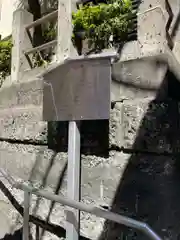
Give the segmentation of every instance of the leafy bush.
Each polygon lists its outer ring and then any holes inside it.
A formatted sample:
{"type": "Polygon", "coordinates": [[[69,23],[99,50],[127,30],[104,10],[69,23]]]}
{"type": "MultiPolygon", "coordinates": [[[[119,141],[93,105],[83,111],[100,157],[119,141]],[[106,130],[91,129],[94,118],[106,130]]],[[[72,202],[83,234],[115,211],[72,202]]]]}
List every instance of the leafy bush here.
{"type": "Polygon", "coordinates": [[[6,77],[10,73],[11,69],[11,54],[12,44],[12,40],[10,37],[10,39],[2,41],[0,41],[0,77],[1,79],[6,77]]]}
{"type": "MultiPolygon", "coordinates": [[[[132,5],[131,0],[107,0],[107,4],[99,3],[101,4],[95,5],[89,4],[89,5],[82,7],[76,12],[72,14],[73,28],[73,34],[72,39],[76,38],[80,33],[80,37],[88,40],[89,46],[90,48],[101,49],[110,47],[110,46],[123,41],[126,41],[128,32],[132,30],[133,26],[131,18],[132,14],[132,5]]],[[[11,68],[11,57],[12,41],[12,37],[7,40],[0,41],[0,79],[4,79],[6,76],[10,74],[11,68]]],[[[52,23],[44,30],[43,35],[45,42],[53,40],[57,34],[57,27],[52,23]]],[[[34,55],[34,66],[39,66],[43,64],[44,60],[37,57],[38,53],[34,55]]],[[[48,55],[46,60],[50,59],[48,55]]]]}
{"type": "Polygon", "coordinates": [[[87,39],[90,47],[102,49],[107,48],[119,42],[127,40],[128,31],[132,30],[133,24],[129,17],[133,14],[132,11],[132,5],[131,0],[109,0],[107,5],[102,3],[95,5],[90,5],[82,6],[77,12],[73,13],[73,40],[78,34],[83,35],[83,39],[87,39]]]}

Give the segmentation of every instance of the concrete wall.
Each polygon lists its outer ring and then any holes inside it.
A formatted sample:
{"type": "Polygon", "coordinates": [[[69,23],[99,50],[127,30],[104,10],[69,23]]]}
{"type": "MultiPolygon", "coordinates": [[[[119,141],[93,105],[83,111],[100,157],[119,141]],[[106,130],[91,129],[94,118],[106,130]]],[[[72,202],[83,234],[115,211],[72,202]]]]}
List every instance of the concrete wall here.
{"type": "MultiPolygon", "coordinates": [[[[179,112],[179,92],[180,86],[173,74],[168,71],[168,64],[164,61],[157,61],[157,55],[170,51],[167,45],[164,19],[169,18],[166,10],[157,9],[139,15],[138,41],[126,44],[123,49],[120,61],[113,65],[111,94],[112,104],[110,121],[89,121],[82,123],[82,202],[89,204],[95,204],[143,221],[147,223],[161,236],[165,239],[180,239],[180,211],[179,202],[180,198],[179,185],[179,112]]],[[[35,77],[37,73],[26,72],[20,82],[6,83],[0,90],[0,166],[16,178],[44,188],[54,192],[66,194],[66,186],[67,182],[65,170],[67,161],[67,123],[52,123],[42,122],[42,99],[43,87],[41,78],[35,77]]],[[[87,214],[81,212],[81,233],[91,239],[109,240],[122,239],[147,239],[142,235],[130,229],[124,228],[87,214]]],[[[53,211],[49,201],[32,197],[32,214],[39,216],[46,220],[50,210],[52,211],[49,218],[50,222],[65,226],[64,207],[58,204],[54,204],[53,211]]],[[[1,221],[7,219],[8,231],[12,233],[15,228],[21,227],[22,219],[6,197],[1,192],[0,199],[0,212],[7,212],[1,221]]],[[[0,187],[9,190],[21,205],[23,203],[23,193],[12,188],[3,177],[0,177],[0,187]]],[[[145,6],[152,8],[158,4],[164,6],[162,1],[153,1],[153,6],[145,6]]],[[[57,237],[46,233],[44,239],[57,239],[57,237]]]]}
{"type": "MultiPolygon", "coordinates": [[[[157,89],[141,89],[134,85],[128,86],[122,83],[112,82],[112,93],[114,97],[114,101],[112,105],[110,121],[94,122],[86,122],[82,124],[82,182],[81,186],[83,202],[100,206],[109,207],[113,210],[146,222],[150,225],[163,237],[170,239],[176,239],[180,236],[179,227],[180,212],[179,205],[179,169],[178,165],[179,143],[179,102],[175,101],[168,93],[166,86],[173,79],[171,75],[167,75],[161,82],[157,89]]],[[[41,101],[40,97],[34,106],[30,104],[34,98],[35,86],[30,93],[26,85],[21,85],[18,91],[27,103],[20,102],[13,108],[0,109],[0,165],[17,179],[22,179],[36,185],[43,186],[46,190],[60,192],[66,195],[66,176],[64,169],[67,162],[67,123],[52,124],[40,121],[42,112],[41,101]],[[60,186],[58,186],[60,178],[64,178],[60,186]]],[[[91,239],[104,239],[113,240],[123,236],[127,239],[147,239],[133,231],[125,228],[118,227],[101,219],[82,213],[81,215],[82,223],[81,228],[82,234],[91,239]]],[[[49,201],[33,198],[32,203],[32,212],[46,220],[51,205],[49,201]]],[[[51,214],[50,221],[65,226],[64,208],[56,203],[51,214]]],[[[9,203],[9,216],[12,229],[21,225],[22,219],[17,217],[17,213],[9,203]]],[[[23,193],[11,188],[1,176],[1,180],[21,204],[23,204],[23,193]]],[[[56,239],[56,237],[46,234],[44,239],[56,239]]],[[[7,204],[8,200],[1,194],[1,201],[7,204]]],[[[139,66],[139,73],[143,67],[139,66]]]]}

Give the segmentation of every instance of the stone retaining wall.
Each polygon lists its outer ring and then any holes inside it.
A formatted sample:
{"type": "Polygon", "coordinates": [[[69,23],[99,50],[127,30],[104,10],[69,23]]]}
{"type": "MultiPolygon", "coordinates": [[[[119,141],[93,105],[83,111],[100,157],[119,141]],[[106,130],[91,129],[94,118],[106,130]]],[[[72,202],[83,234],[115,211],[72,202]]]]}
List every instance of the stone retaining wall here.
{"type": "MultiPolygon", "coordinates": [[[[93,123],[87,122],[82,125],[84,148],[82,158],[82,202],[93,203],[99,206],[110,207],[114,211],[130,216],[148,223],[162,236],[166,236],[170,239],[178,239],[179,231],[177,227],[179,220],[179,182],[178,178],[179,130],[179,103],[169,98],[167,90],[159,101],[158,97],[161,89],[148,93],[148,97],[141,97],[133,98],[129,96],[129,86],[121,86],[125,89],[123,98],[117,94],[112,105],[110,122],[99,122],[93,123]],[[104,142],[103,137],[109,139],[107,146],[104,142]],[[109,126],[109,133],[105,130],[109,126]]],[[[0,110],[1,125],[0,130],[0,167],[2,167],[15,177],[40,185],[51,191],[55,191],[61,174],[67,162],[67,153],[62,151],[57,154],[55,150],[67,148],[67,124],[60,123],[56,126],[39,121],[42,109],[40,105],[26,107],[21,106],[17,108],[0,110]],[[60,144],[56,145],[58,139],[60,144]]],[[[103,228],[104,220],[82,213],[82,234],[92,239],[122,239],[122,235],[128,239],[135,239],[135,233],[126,229],[117,228],[106,221],[103,228]]],[[[64,226],[64,217],[63,208],[56,204],[51,215],[50,221],[64,226]]],[[[36,214],[45,219],[48,214],[49,201],[41,200],[36,209],[36,214]]],[[[23,202],[23,193],[12,188],[12,192],[22,205],[23,202]]],[[[59,191],[66,194],[66,174],[59,191]]],[[[15,221],[15,210],[11,209],[12,225],[20,226],[15,221]]],[[[32,208],[37,204],[36,198],[34,198],[32,208]]],[[[136,239],[145,239],[140,234],[136,239]]],[[[2,179],[6,186],[10,186],[2,179]]],[[[171,80],[165,77],[166,82],[171,80]]],[[[118,83],[119,89],[122,84],[118,83]]]]}
{"type": "MultiPolygon", "coordinates": [[[[138,17],[138,40],[125,45],[119,62],[113,65],[112,74],[111,97],[112,101],[110,121],[86,121],[81,124],[82,136],[82,201],[88,204],[94,204],[148,223],[157,233],[165,239],[180,239],[179,226],[180,222],[179,157],[180,128],[179,117],[179,85],[173,75],[168,72],[168,63],[158,61],[155,57],[168,49],[167,37],[165,28],[169,18],[169,14],[163,0],[155,0],[148,3],[142,1],[138,17]],[[174,95],[176,91],[176,99],[174,95]]],[[[42,122],[42,78],[36,77],[38,72],[25,72],[20,82],[9,82],[2,86],[0,93],[0,165],[17,179],[28,181],[51,191],[66,194],[67,135],[67,123],[50,123],[42,122]]],[[[147,239],[140,234],[85,213],[81,213],[81,231],[83,235],[91,239],[107,240],[124,239],[128,240],[135,239],[147,239]]],[[[0,194],[0,212],[7,208],[9,209],[6,217],[9,225],[9,231],[13,232],[17,228],[21,226],[22,220],[3,194],[0,194]]],[[[48,200],[32,198],[32,213],[46,220],[51,204],[48,200]]],[[[50,222],[65,226],[64,217],[64,208],[56,203],[50,215],[50,222]]],[[[1,177],[0,179],[22,205],[23,203],[23,192],[14,189],[1,177]]],[[[44,239],[56,239],[56,237],[47,233],[44,239]]],[[[174,11],[174,1],[172,1],[171,7],[174,11]]],[[[176,48],[173,53],[177,54],[176,48]]]]}

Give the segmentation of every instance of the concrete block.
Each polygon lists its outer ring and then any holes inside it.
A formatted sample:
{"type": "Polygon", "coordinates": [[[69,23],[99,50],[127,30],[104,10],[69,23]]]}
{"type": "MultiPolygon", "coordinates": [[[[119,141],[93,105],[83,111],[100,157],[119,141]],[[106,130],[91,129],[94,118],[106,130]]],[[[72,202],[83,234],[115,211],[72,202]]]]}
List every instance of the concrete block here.
{"type": "Polygon", "coordinates": [[[167,45],[166,32],[166,19],[161,8],[157,7],[158,8],[155,8],[150,11],[145,12],[141,14],[138,14],[138,40],[140,43],[142,48],[147,50],[152,51],[159,46],[159,47],[162,45],[167,45]]]}
{"type": "Polygon", "coordinates": [[[180,151],[179,146],[179,140],[180,142],[178,131],[179,133],[179,118],[178,103],[174,101],[169,100],[160,103],[156,103],[150,100],[144,100],[142,101],[125,101],[123,104],[122,112],[123,120],[123,127],[124,131],[123,135],[124,139],[123,146],[126,148],[134,149],[138,149],[138,151],[146,151],[158,153],[176,153],[180,151]]]}
{"type": "Polygon", "coordinates": [[[14,82],[13,84],[4,86],[0,90],[0,109],[2,109],[21,106],[32,105],[34,105],[33,104],[37,106],[41,104],[42,103],[43,91],[42,80],[40,79],[32,79],[34,80],[20,83],[14,82]]]}
{"type": "MultiPolygon", "coordinates": [[[[127,154],[112,152],[110,158],[107,159],[83,157],[82,180],[82,202],[88,204],[102,205],[108,207],[111,203],[111,208],[114,212],[127,215],[146,222],[162,237],[164,237],[171,233],[174,236],[179,233],[179,228],[173,223],[178,223],[179,220],[178,215],[173,212],[179,212],[179,182],[175,171],[176,165],[176,159],[171,157],[163,156],[154,156],[146,154],[127,154]],[[157,203],[159,207],[156,209],[157,203]],[[164,211],[165,208],[169,211],[164,211]]],[[[100,239],[103,235],[102,231],[108,233],[112,240],[116,240],[120,232],[123,232],[123,235],[129,237],[126,239],[131,239],[135,231],[125,229],[121,226],[116,226],[113,224],[85,213],[81,213],[81,232],[91,239],[100,239]]],[[[32,200],[31,211],[36,215],[46,219],[51,205],[50,201],[33,197],[32,200]]],[[[50,222],[65,226],[65,217],[64,212],[65,208],[59,204],[55,204],[50,217],[50,222]]],[[[6,185],[21,204],[23,201],[23,195],[21,190],[11,189],[7,183],[6,185]]],[[[54,191],[52,186],[46,186],[45,189],[49,191],[54,191]]],[[[67,194],[64,186],[60,189],[60,193],[67,194]]],[[[51,235],[47,234],[45,239],[51,235]]],[[[57,239],[53,235],[52,239],[57,239]]],[[[2,182],[6,182],[1,178],[2,182]]]]}
{"type": "Polygon", "coordinates": [[[153,89],[155,90],[147,89],[143,89],[139,87],[134,86],[133,83],[131,86],[129,83],[129,85],[124,82],[112,81],[111,86],[111,101],[113,102],[117,102],[115,101],[121,102],[128,99],[135,99],[135,98],[139,99],[146,98],[150,97],[155,98],[157,94],[157,90],[153,89]]]}
{"type": "MultiPolygon", "coordinates": [[[[137,148],[142,151],[173,152],[178,143],[178,138],[175,140],[169,138],[169,133],[172,137],[179,131],[178,125],[174,124],[173,120],[178,121],[179,113],[176,107],[177,103],[172,101],[166,101],[157,103],[153,102],[155,98],[151,96],[147,98],[138,98],[134,99],[130,98],[124,98],[115,103],[114,107],[111,111],[111,115],[109,123],[109,148],[114,147],[137,148]]],[[[54,128],[48,127],[46,122],[40,121],[42,109],[41,107],[30,106],[28,107],[21,107],[12,109],[0,110],[0,120],[1,124],[0,131],[0,138],[3,139],[15,140],[23,142],[28,142],[35,144],[46,144],[55,149],[56,147],[55,141],[61,141],[61,149],[67,149],[67,124],[59,123],[59,126],[54,128]]],[[[107,152],[108,148],[108,130],[105,134],[106,124],[107,123],[95,121],[93,122],[83,122],[81,127],[82,143],[82,149],[83,153],[92,153],[98,155],[107,152]],[[103,140],[102,136],[107,139],[107,145],[103,140]]]]}
{"type": "MultiPolygon", "coordinates": [[[[64,167],[67,162],[67,153],[56,153],[43,146],[38,146],[18,144],[10,144],[6,142],[0,142],[0,168],[2,168],[8,172],[13,176],[21,179],[25,181],[29,181],[33,183],[39,184],[43,184],[50,187],[55,188],[59,180],[61,174],[64,167]]],[[[118,157],[118,153],[112,152],[108,158],[105,158],[87,155],[88,156],[82,155],[82,186],[83,192],[87,192],[86,186],[83,187],[83,184],[88,185],[92,178],[97,179],[98,173],[94,168],[100,169],[102,174],[99,178],[98,183],[99,185],[102,179],[104,185],[106,190],[104,190],[104,197],[100,195],[100,187],[98,187],[96,199],[98,201],[107,202],[108,205],[113,197],[112,191],[111,193],[107,193],[108,182],[111,178],[113,176],[112,171],[121,172],[125,165],[126,161],[125,159],[118,157]]],[[[66,188],[66,177],[64,177],[63,187],[66,188]]],[[[93,189],[95,190],[91,189],[93,195],[96,195],[96,187],[93,189]]],[[[117,174],[117,179],[111,184],[116,184],[117,180],[120,175],[117,174]]]]}
{"type": "Polygon", "coordinates": [[[15,144],[12,145],[5,142],[1,142],[0,153],[0,164],[2,168],[8,171],[11,175],[16,176],[20,178],[25,180],[41,182],[45,173],[49,173],[47,183],[54,185],[58,179],[56,171],[57,170],[59,176],[66,160],[66,157],[59,158],[60,156],[47,149],[47,147],[40,147],[31,145],[15,144]],[[53,167],[51,169],[50,166],[54,163],[53,167]]]}
{"type": "Polygon", "coordinates": [[[11,205],[4,201],[0,200],[0,218],[1,224],[0,233],[0,237],[1,239],[4,238],[5,234],[10,233],[11,233],[11,229],[13,226],[13,225],[12,221],[10,217],[11,209],[11,205]]]}
{"type": "MultiPolygon", "coordinates": [[[[179,171],[177,168],[176,161],[178,161],[178,157],[176,158],[172,157],[143,154],[133,154],[129,155],[128,164],[121,180],[119,187],[117,188],[111,210],[117,213],[126,215],[145,222],[154,230],[157,232],[162,239],[176,239],[180,234],[179,229],[176,224],[179,223],[179,199],[180,201],[179,192],[179,176],[178,178],[179,171]]],[[[130,230],[119,225],[115,225],[109,221],[105,222],[106,234],[104,234],[98,239],[110,239],[114,240],[118,238],[121,233],[125,239],[147,239],[147,237],[134,230],[130,230]]]]}
{"type": "Polygon", "coordinates": [[[169,15],[166,9],[166,1],[164,0],[151,0],[153,1],[146,0],[142,0],[139,6],[139,13],[142,13],[146,11],[149,11],[154,8],[159,7],[161,8],[166,19],[167,22],[169,15]]]}
{"type": "MultiPolygon", "coordinates": [[[[164,81],[167,70],[167,64],[162,62],[158,62],[155,58],[149,56],[137,58],[139,57],[135,56],[134,59],[129,60],[125,61],[121,61],[121,60],[113,65],[112,70],[112,74],[113,80],[119,83],[120,83],[119,88],[123,85],[130,89],[134,89],[135,94],[132,95],[136,96],[138,94],[139,94],[141,97],[140,92],[148,92],[152,94],[156,93],[161,86],[164,81]]],[[[122,97],[125,93],[123,95],[123,91],[120,91],[122,97]]]]}
{"type": "Polygon", "coordinates": [[[122,142],[123,142],[123,134],[122,136],[123,128],[122,123],[123,118],[122,113],[123,115],[122,108],[123,107],[122,103],[116,103],[114,108],[112,109],[111,114],[111,119],[109,125],[109,143],[110,147],[113,146],[121,146],[122,142]]]}
{"type": "Polygon", "coordinates": [[[47,122],[40,121],[42,113],[42,107],[38,107],[31,105],[27,106],[29,107],[19,107],[0,110],[0,138],[12,140],[24,141],[28,141],[32,143],[38,143],[47,144],[47,133],[48,131],[47,126],[47,122]]]}
{"type": "MultiPolygon", "coordinates": [[[[59,153],[55,156],[53,151],[51,151],[44,147],[37,147],[30,145],[27,146],[23,145],[12,145],[5,142],[0,142],[0,168],[4,169],[11,174],[18,180],[28,181],[35,185],[36,187],[45,185],[44,188],[49,191],[54,192],[60,179],[60,175],[63,179],[62,184],[60,187],[59,192],[66,195],[66,174],[61,176],[62,173],[67,160],[67,154],[59,153]]],[[[82,202],[89,204],[93,204],[97,206],[108,207],[111,205],[120,180],[128,162],[128,156],[125,154],[115,152],[111,152],[109,158],[103,158],[92,156],[82,156],[82,178],[81,182],[82,198],[82,202]]],[[[103,218],[99,222],[99,218],[82,212],[81,217],[81,230],[83,234],[91,239],[97,239],[103,228],[103,218]]],[[[37,198],[33,197],[31,207],[31,212],[35,215],[39,216],[44,219],[47,217],[51,203],[44,199],[37,200],[37,198]]],[[[55,204],[50,218],[50,222],[65,226],[65,222],[64,207],[59,204],[55,204]]],[[[23,203],[23,192],[18,190],[13,189],[7,184],[5,184],[20,203],[23,203]]],[[[1,178],[4,183],[5,180],[1,178]]]]}

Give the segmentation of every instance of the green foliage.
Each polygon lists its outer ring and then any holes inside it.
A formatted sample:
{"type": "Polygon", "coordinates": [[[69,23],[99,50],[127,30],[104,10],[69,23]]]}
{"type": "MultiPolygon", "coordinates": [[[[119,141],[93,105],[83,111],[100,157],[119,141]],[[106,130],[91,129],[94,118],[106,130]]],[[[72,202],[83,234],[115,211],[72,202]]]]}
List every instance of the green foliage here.
{"type": "Polygon", "coordinates": [[[52,22],[50,22],[47,27],[43,30],[43,38],[45,42],[47,42],[51,41],[55,39],[57,35],[57,28],[56,24],[55,24],[52,22]]]}
{"type": "MultiPolygon", "coordinates": [[[[108,0],[108,4],[89,5],[80,8],[77,12],[72,14],[73,22],[73,41],[80,33],[82,39],[87,39],[90,47],[94,48],[99,49],[107,48],[118,43],[122,41],[126,41],[128,33],[133,27],[132,21],[130,19],[132,15],[132,7],[131,0],[108,0]],[[112,41],[109,39],[112,38],[112,41]]],[[[11,68],[11,59],[12,41],[12,37],[6,40],[0,41],[0,84],[6,76],[10,74],[11,68]]],[[[46,42],[53,40],[56,36],[57,32],[57,26],[53,23],[49,23],[48,27],[43,31],[43,37],[46,42]]],[[[49,51],[46,57],[44,54],[45,59],[41,57],[39,57],[38,53],[34,55],[34,66],[39,66],[49,61],[50,58],[49,51]]]]}
{"type": "Polygon", "coordinates": [[[118,42],[124,41],[127,39],[128,31],[132,29],[133,26],[130,17],[132,14],[132,5],[131,0],[109,0],[107,4],[89,5],[82,7],[75,13],[73,13],[73,40],[80,33],[84,32],[84,39],[87,39],[90,47],[97,48],[101,49],[110,47],[118,42]],[[110,38],[112,38],[112,42],[111,44],[110,38]]]}
{"type": "Polygon", "coordinates": [[[4,78],[8,75],[9,75],[11,68],[11,54],[12,44],[12,40],[10,37],[10,39],[2,41],[0,41],[0,79],[4,78]]]}
{"type": "MultiPolygon", "coordinates": [[[[10,75],[11,69],[11,59],[12,41],[12,37],[8,38],[10,39],[0,41],[0,87],[2,83],[4,78],[9,75],[10,75]]],[[[50,25],[47,26],[49,27],[45,29],[43,33],[43,35],[45,42],[46,42],[50,41],[54,39],[56,34],[56,29],[54,28],[50,25]]],[[[41,66],[46,62],[45,60],[40,58],[38,53],[35,53],[32,59],[35,67],[37,66],[41,66]]]]}

